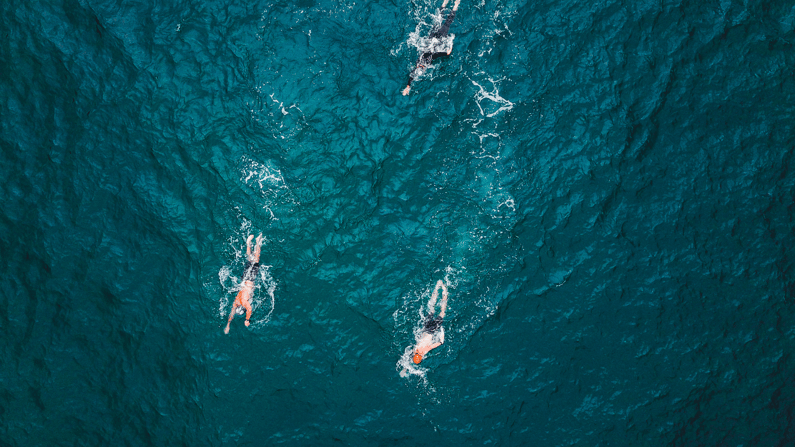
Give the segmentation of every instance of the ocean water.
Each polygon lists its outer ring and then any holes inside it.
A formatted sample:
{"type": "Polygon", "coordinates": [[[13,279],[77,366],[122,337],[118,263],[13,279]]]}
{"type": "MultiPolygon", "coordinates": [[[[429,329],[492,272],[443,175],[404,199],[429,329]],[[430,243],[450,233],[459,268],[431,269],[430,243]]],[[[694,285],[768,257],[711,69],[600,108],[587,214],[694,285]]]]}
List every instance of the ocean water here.
{"type": "Polygon", "coordinates": [[[795,162],[795,5],[790,1],[538,2],[463,0],[452,28],[453,54],[438,61],[405,98],[400,93],[429,31],[441,20],[437,1],[357,2],[349,0],[124,2],[95,0],[9,1],[0,2],[0,266],[0,446],[103,445],[676,446],[785,446],[795,444],[795,162]],[[444,343],[416,368],[406,358],[434,285],[441,278],[451,287],[444,343]],[[265,239],[250,328],[237,316],[227,336],[222,332],[242,274],[246,236],[261,233],[265,239]]]}

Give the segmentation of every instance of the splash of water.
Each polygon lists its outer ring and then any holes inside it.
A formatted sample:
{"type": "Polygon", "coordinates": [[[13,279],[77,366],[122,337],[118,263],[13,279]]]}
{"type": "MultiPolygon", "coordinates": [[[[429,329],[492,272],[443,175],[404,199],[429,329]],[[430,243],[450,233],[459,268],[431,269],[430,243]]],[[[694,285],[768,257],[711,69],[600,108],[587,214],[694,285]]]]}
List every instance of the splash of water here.
{"type": "Polygon", "coordinates": [[[259,193],[263,209],[267,210],[270,214],[272,220],[279,220],[273,209],[282,204],[295,204],[296,201],[292,192],[285,181],[281,171],[269,162],[259,162],[247,159],[243,161],[244,166],[241,175],[241,181],[259,193]]]}
{"type": "Polygon", "coordinates": [[[492,86],[490,91],[474,80],[470,79],[470,82],[479,89],[475,96],[475,101],[479,109],[481,116],[492,118],[501,113],[512,109],[515,104],[499,95],[499,86],[498,82],[489,77],[487,80],[492,86]]]}

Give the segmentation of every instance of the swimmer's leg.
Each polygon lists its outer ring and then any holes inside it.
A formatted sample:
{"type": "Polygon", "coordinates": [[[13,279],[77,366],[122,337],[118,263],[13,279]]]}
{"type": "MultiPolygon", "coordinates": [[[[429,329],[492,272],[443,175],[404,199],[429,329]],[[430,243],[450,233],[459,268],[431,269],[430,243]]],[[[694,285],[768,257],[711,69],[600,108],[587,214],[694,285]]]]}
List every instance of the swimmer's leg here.
{"type": "Polygon", "coordinates": [[[251,242],[254,237],[253,235],[249,235],[247,238],[246,242],[247,248],[246,255],[247,255],[246,259],[249,260],[251,260],[251,242]]]}
{"type": "MultiPolygon", "coordinates": [[[[450,27],[455,17],[458,8],[461,0],[456,0],[456,1],[452,10],[447,16],[445,21],[438,31],[434,32],[431,37],[435,37],[442,38],[447,36],[449,32],[450,27]]],[[[447,2],[447,0],[441,5],[443,10],[447,2]]]]}
{"type": "Polygon", "coordinates": [[[439,281],[436,286],[441,285],[442,289],[442,301],[441,306],[440,317],[443,318],[445,317],[447,305],[448,295],[448,291],[446,286],[443,281],[439,280],[439,281]]]}
{"type": "Polygon", "coordinates": [[[226,326],[224,332],[224,333],[228,335],[231,322],[233,319],[237,309],[242,303],[241,302],[241,297],[243,293],[243,290],[241,290],[236,297],[234,302],[233,303],[232,309],[229,316],[227,325],[226,326]]]}
{"type": "Polygon", "coordinates": [[[447,36],[449,32],[450,27],[455,17],[455,10],[450,12],[441,28],[437,31],[433,33],[432,37],[443,38],[447,36]]]}
{"type": "Polygon", "coordinates": [[[262,234],[260,233],[258,237],[257,235],[255,249],[252,262],[257,263],[259,262],[260,255],[261,251],[261,247],[263,240],[262,234]]]}
{"type": "Polygon", "coordinates": [[[428,303],[428,308],[430,314],[434,313],[434,310],[438,296],[438,291],[442,282],[439,280],[436,285],[431,298],[428,303]]]}
{"type": "Polygon", "coordinates": [[[230,327],[231,322],[233,319],[237,309],[238,305],[235,303],[233,306],[229,316],[227,324],[224,330],[224,333],[228,335],[230,327]]]}

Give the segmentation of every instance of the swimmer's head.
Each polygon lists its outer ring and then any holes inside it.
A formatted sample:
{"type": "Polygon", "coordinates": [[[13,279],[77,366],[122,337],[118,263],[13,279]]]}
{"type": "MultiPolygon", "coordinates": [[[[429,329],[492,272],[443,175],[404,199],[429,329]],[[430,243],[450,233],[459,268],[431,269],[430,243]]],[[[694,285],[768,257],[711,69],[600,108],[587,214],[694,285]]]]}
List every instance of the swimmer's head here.
{"type": "Polygon", "coordinates": [[[422,356],[420,353],[415,351],[415,353],[413,357],[413,362],[416,364],[420,364],[422,360],[423,357],[422,356]]]}

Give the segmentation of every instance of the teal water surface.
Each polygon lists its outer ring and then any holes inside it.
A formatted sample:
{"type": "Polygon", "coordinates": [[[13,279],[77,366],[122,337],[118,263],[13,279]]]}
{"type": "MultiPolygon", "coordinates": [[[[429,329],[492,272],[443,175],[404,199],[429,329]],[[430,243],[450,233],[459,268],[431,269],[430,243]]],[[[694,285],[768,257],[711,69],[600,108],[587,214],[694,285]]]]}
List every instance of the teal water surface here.
{"type": "Polygon", "coordinates": [[[795,6],[786,1],[644,2],[462,2],[452,29],[454,50],[400,96],[418,55],[417,44],[441,18],[434,2],[356,2],[347,0],[126,2],[97,0],[11,1],[0,4],[0,140],[2,176],[0,326],[0,445],[535,445],[787,446],[795,442],[795,357],[795,278],[793,270],[795,191],[795,6]],[[439,278],[451,286],[444,343],[416,368],[406,360],[427,301],[439,278]],[[227,336],[222,332],[242,274],[246,236],[262,232],[265,239],[250,328],[236,317],[227,336]]]}

